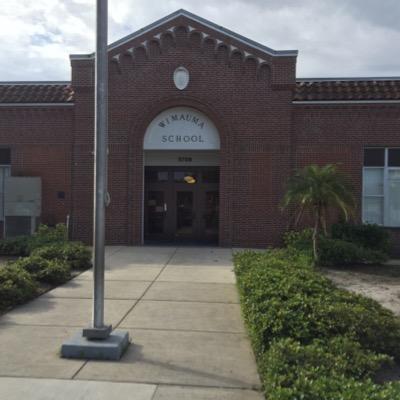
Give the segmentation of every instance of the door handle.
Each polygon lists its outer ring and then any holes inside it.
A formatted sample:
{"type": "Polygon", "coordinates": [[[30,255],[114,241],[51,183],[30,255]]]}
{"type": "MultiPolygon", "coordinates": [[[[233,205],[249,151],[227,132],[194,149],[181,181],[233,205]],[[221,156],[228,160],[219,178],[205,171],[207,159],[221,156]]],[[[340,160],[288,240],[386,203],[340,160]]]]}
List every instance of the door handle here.
{"type": "Polygon", "coordinates": [[[163,207],[164,208],[164,212],[167,212],[167,204],[165,201],[163,207]]]}

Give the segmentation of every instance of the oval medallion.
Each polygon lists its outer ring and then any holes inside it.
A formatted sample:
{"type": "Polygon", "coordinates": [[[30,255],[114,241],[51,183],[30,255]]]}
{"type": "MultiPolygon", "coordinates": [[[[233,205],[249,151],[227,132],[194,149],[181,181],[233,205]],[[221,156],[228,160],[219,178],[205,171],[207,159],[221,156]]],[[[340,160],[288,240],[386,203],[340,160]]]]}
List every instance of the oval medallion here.
{"type": "Polygon", "coordinates": [[[182,90],[186,88],[189,82],[189,72],[185,67],[181,66],[174,71],[173,78],[176,87],[180,90],[182,90]]]}

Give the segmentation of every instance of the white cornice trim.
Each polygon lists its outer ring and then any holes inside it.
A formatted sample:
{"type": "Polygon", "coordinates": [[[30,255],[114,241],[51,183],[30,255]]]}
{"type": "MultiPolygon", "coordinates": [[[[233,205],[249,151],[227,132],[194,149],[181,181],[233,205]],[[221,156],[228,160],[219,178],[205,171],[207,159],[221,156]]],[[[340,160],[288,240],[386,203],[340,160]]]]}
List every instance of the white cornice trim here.
{"type": "MultiPolygon", "coordinates": [[[[269,55],[279,57],[297,57],[299,51],[295,50],[284,50],[278,51],[270,48],[259,43],[227,29],[203,18],[189,12],[183,9],[180,9],[173,13],[168,15],[137,31],[113,43],[108,46],[108,52],[152,30],[157,28],[162,25],[171,21],[179,16],[183,16],[188,18],[213,30],[230,37],[242,43],[269,55]]],[[[91,53],[92,54],[70,54],[70,60],[88,60],[93,59],[95,54],[91,53]]]]}
{"type": "Polygon", "coordinates": [[[71,81],[0,81],[0,85],[11,85],[15,86],[20,85],[64,85],[71,84],[71,81]]]}
{"type": "Polygon", "coordinates": [[[73,103],[0,103],[0,107],[54,107],[70,107],[76,105],[73,103]]]}
{"type": "Polygon", "coordinates": [[[316,105],[342,104],[358,104],[356,105],[363,104],[400,104],[400,100],[331,100],[333,101],[329,100],[326,101],[322,100],[316,101],[318,100],[311,100],[307,101],[292,101],[292,104],[305,105],[313,104],[316,105]]]}
{"type": "Polygon", "coordinates": [[[76,60],[94,60],[95,56],[94,58],[95,54],[93,53],[91,54],[70,54],[69,57],[71,61],[76,60]]]}

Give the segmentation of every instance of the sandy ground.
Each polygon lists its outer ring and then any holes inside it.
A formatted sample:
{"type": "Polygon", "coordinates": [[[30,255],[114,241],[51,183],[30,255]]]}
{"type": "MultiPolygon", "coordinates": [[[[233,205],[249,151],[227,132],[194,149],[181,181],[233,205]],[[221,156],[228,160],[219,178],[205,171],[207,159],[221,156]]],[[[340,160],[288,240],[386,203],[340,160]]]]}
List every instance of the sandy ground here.
{"type": "Polygon", "coordinates": [[[343,269],[336,268],[334,269],[323,269],[323,273],[334,282],[337,286],[363,295],[371,298],[379,302],[380,304],[394,312],[396,315],[400,316],[400,260],[390,260],[386,265],[380,266],[362,266],[343,269]]]}

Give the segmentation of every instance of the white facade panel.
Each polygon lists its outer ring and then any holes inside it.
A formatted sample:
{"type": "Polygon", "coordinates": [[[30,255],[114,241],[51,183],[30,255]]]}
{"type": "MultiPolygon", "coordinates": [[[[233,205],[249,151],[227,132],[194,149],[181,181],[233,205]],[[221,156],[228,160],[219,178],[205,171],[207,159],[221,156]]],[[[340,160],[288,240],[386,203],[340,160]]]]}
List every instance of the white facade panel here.
{"type": "Polygon", "coordinates": [[[220,140],[217,128],[211,120],[204,114],[192,108],[184,107],[174,107],[161,113],[151,122],[146,131],[144,141],[144,150],[220,150],[220,140]]]}
{"type": "Polygon", "coordinates": [[[5,188],[4,203],[4,212],[5,216],[27,216],[38,217],[41,213],[41,178],[37,177],[6,177],[4,184],[5,188]]]}

